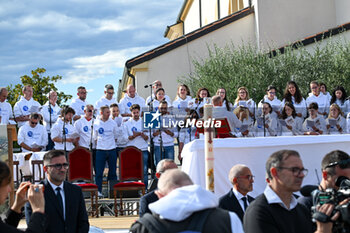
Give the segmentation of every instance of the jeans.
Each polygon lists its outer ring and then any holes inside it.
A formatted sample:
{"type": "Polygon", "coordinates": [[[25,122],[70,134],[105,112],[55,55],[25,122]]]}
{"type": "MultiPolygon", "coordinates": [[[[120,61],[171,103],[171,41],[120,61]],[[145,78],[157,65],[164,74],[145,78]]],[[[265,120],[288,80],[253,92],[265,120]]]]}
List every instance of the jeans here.
{"type": "Polygon", "coordinates": [[[156,146],[155,144],[154,149],[155,165],[156,167],[160,160],[165,159],[165,158],[174,160],[174,146],[163,146],[162,158],[161,155],[160,146],[156,146]]]}
{"type": "Polygon", "coordinates": [[[108,180],[115,180],[117,179],[116,170],[117,154],[115,149],[111,149],[113,150],[97,150],[96,153],[96,172],[95,181],[99,192],[102,192],[102,186],[103,172],[105,167],[105,163],[107,160],[109,169],[108,176],[108,180]]]}
{"type": "Polygon", "coordinates": [[[144,178],[143,182],[144,182],[146,189],[148,185],[148,161],[149,153],[146,149],[146,151],[142,151],[143,159],[143,164],[144,178]]]}

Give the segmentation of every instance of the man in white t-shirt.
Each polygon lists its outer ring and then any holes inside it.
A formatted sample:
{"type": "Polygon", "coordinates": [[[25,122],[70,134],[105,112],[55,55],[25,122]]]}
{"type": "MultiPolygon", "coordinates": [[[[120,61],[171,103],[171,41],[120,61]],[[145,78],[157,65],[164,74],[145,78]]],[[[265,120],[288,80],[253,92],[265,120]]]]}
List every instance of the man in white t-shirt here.
{"type": "Polygon", "coordinates": [[[121,115],[124,117],[131,117],[131,114],[130,107],[135,104],[138,104],[142,110],[145,106],[145,102],[144,98],[143,98],[136,93],[135,87],[131,84],[127,86],[126,93],[119,103],[119,107],[121,115]]]}
{"type": "Polygon", "coordinates": [[[23,96],[21,96],[20,100],[15,104],[14,109],[15,120],[17,121],[19,127],[24,126],[25,122],[29,121],[30,115],[32,113],[39,113],[41,105],[36,101],[32,98],[33,94],[33,89],[31,85],[25,85],[22,89],[23,96]]]}
{"type": "MultiPolygon", "coordinates": [[[[146,101],[146,105],[148,105],[151,101],[155,99],[155,93],[158,88],[162,88],[162,84],[161,81],[157,80],[153,82],[152,86],[152,90],[153,92],[152,97],[150,96],[147,97],[146,101]]],[[[164,97],[167,102],[170,103],[171,103],[171,100],[168,95],[165,95],[164,97]]]]}
{"type": "Polygon", "coordinates": [[[10,123],[10,119],[13,119],[13,113],[11,105],[7,102],[7,100],[8,92],[6,88],[2,87],[0,89],[0,124],[1,124],[5,125],[10,123]]]}
{"type": "Polygon", "coordinates": [[[73,117],[73,121],[75,121],[81,118],[82,115],[84,115],[84,108],[87,103],[85,102],[87,94],[85,87],[81,86],[80,85],[77,89],[77,93],[78,97],[76,99],[72,100],[70,107],[74,109],[75,113],[75,114],[73,117]]]}
{"type": "Polygon", "coordinates": [[[101,107],[104,106],[110,107],[111,104],[117,103],[115,99],[113,97],[114,93],[114,89],[113,85],[109,84],[107,84],[106,86],[105,84],[104,95],[97,101],[95,105],[95,109],[100,110],[101,107]]]}
{"type": "Polygon", "coordinates": [[[28,122],[27,122],[19,129],[18,134],[18,143],[21,147],[22,148],[22,152],[38,152],[43,151],[46,146],[48,142],[48,139],[47,132],[44,126],[40,124],[40,115],[36,113],[32,113],[28,122]]]}

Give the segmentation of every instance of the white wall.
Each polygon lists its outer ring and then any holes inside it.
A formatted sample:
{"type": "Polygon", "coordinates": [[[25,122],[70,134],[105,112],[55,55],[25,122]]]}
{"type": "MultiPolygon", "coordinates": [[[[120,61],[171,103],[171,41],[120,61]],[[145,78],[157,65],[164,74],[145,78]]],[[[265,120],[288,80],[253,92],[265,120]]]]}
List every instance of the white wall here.
{"type": "Polygon", "coordinates": [[[184,21],[184,25],[185,33],[186,34],[195,30],[199,28],[200,27],[199,14],[199,0],[194,0],[188,13],[184,21]]]}
{"type": "Polygon", "coordinates": [[[201,1],[202,11],[202,26],[204,26],[213,22],[217,20],[217,1],[215,0],[203,0],[201,1]]]}
{"type": "Polygon", "coordinates": [[[345,24],[346,23],[350,22],[350,1],[348,0],[335,0],[336,8],[336,21],[337,25],[345,24]]]}
{"type": "MultiPolygon", "coordinates": [[[[162,81],[164,87],[167,94],[173,101],[176,93],[178,82],[178,78],[182,76],[187,76],[193,69],[192,61],[194,58],[199,59],[207,57],[208,53],[207,45],[213,46],[214,42],[217,46],[223,47],[232,41],[235,45],[241,45],[243,41],[246,43],[255,43],[254,20],[254,14],[250,14],[250,15],[219,29],[200,38],[190,42],[180,47],[168,52],[149,61],[147,75],[142,72],[136,74],[137,83],[139,83],[139,87],[158,79],[158,80],[162,81]]],[[[148,96],[149,90],[138,90],[139,94],[144,97],[148,96]]]]}
{"type": "Polygon", "coordinates": [[[294,1],[286,0],[255,0],[255,10],[257,14],[257,31],[259,34],[259,39],[262,50],[271,47],[280,47],[292,42],[299,40],[336,26],[336,17],[335,4],[334,0],[292,0],[294,1]]]}

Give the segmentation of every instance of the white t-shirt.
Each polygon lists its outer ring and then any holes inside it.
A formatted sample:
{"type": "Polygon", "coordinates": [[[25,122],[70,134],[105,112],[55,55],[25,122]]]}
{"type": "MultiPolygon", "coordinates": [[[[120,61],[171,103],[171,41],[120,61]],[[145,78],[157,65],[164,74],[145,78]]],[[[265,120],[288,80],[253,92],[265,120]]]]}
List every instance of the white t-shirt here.
{"type": "Polygon", "coordinates": [[[74,123],[74,126],[76,130],[79,135],[79,146],[85,147],[86,148],[90,148],[91,136],[91,127],[93,120],[94,119],[87,120],[86,117],[82,117],[74,123]]]}
{"type": "Polygon", "coordinates": [[[74,109],[75,113],[75,115],[79,115],[80,116],[84,115],[84,109],[87,104],[86,102],[81,100],[80,98],[75,98],[77,99],[72,100],[72,102],[70,106],[74,109]]]}
{"type": "MultiPolygon", "coordinates": [[[[43,124],[46,128],[48,133],[50,133],[50,115],[49,104],[48,102],[43,105],[41,110],[41,114],[43,117],[43,124]]],[[[51,128],[53,125],[57,120],[61,112],[61,109],[56,103],[55,106],[51,105],[51,128]]]]}
{"type": "Polygon", "coordinates": [[[116,148],[116,144],[115,140],[118,140],[118,137],[122,136],[122,132],[117,125],[113,120],[109,118],[108,120],[104,122],[99,117],[94,123],[94,127],[93,138],[96,143],[96,149],[101,150],[111,150],[116,148]]]}
{"type": "Polygon", "coordinates": [[[135,94],[134,98],[129,97],[127,94],[125,94],[123,99],[121,99],[119,105],[119,109],[121,114],[131,114],[130,109],[130,108],[133,104],[137,104],[140,106],[140,110],[141,109],[145,107],[145,99],[135,93],[135,94]]]}
{"type": "MultiPolygon", "coordinates": [[[[29,124],[29,122],[27,122],[19,129],[18,134],[18,144],[24,143],[30,147],[35,147],[33,148],[41,147],[45,147],[41,150],[43,151],[48,143],[48,136],[45,127],[38,123],[33,129],[29,124]]],[[[22,147],[22,152],[27,152],[29,151],[23,148],[22,147]]]]}
{"type": "MultiPolygon", "coordinates": [[[[51,129],[51,139],[58,137],[62,139],[64,138],[63,133],[63,123],[62,119],[59,118],[56,122],[51,129]]],[[[76,138],[78,135],[77,131],[76,131],[74,126],[69,122],[67,124],[67,121],[64,125],[64,127],[66,139],[71,138],[76,138]]],[[[55,146],[53,147],[57,150],[63,150],[64,148],[64,142],[54,142],[55,146]]],[[[69,151],[73,150],[74,148],[74,144],[71,142],[66,142],[66,150],[69,151]]]]}
{"type": "Polygon", "coordinates": [[[95,109],[99,112],[100,112],[100,108],[103,106],[108,106],[108,107],[112,104],[113,104],[117,103],[115,99],[113,98],[109,100],[104,96],[102,96],[95,104],[95,109]]]}
{"type": "Polygon", "coordinates": [[[318,105],[318,112],[322,113],[324,112],[329,113],[329,103],[330,103],[327,97],[327,96],[322,93],[321,93],[317,96],[311,93],[309,93],[309,95],[306,100],[306,102],[307,108],[311,103],[316,102],[318,105]]]}
{"type": "Polygon", "coordinates": [[[9,119],[12,118],[13,118],[13,113],[11,105],[5,100],[4,102],[0,102],[0,113],[1,119],[0,124],[6,125],[9,124],[9,119]]]}
{"type": "MultiPolygon", "coordinates": [[[[30,100],[26,100],[22,95],[20,99],[14,106],[14,113],[15,117],[24,116],[30,115],[32,112],[30,111],[32,107],[37,109],[39,110],[34,112],[40,113],[40,109],[38,109],[42,106],[36,101],[32,98],[30,100]]],[[[23,122],[18,122],[18,127],[24,126],[23,125],[27,122],[21,121],[23,122]]]]}
{"type": "MultiPolygon", "coordinates": [[[[138,121],[136,121],[131,118],[129,120],[124,123],[124,124],[127,134],[128,137],[133,135],[133,132],[141,132],[143,131],[148,137],[149,135],[149,134],[147,130],[143,130],[142,123],[143,125],[143,121],[140,117],[138,121]]],[[[134,146],[138,148],[143,151],[147,150],[148,148],[148,141],[144,140],[140,135],[132,140],[128,140],[127,146],[134,146]]]]}

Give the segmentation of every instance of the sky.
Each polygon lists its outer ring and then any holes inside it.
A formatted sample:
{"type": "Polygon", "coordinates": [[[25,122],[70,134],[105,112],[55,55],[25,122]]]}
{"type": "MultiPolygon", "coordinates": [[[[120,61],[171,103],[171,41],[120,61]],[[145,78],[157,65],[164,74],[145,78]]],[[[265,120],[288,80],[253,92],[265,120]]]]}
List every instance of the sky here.
{"type": "Polygon", "coordinates": [[[28,1],[18,0],[0,0],[0,87],[20,83],[20,77],[24,75],[30,75],[32,70],[40,67],[46,69],[45,76],[60,75],[64,78],[55,84],[59,90],[71,95],[76,98],[76,88],[81,85],[86,87],[88,93],[86,102],[94,104],[103,94],[105,84],[113,84],[117,92],[118,80],[122,78],[125,62],[129,59],[169,41],[163,37],[166,27],[175,23],[184,0],[66,0],[62,1],[32,0],[28,1]]]}

